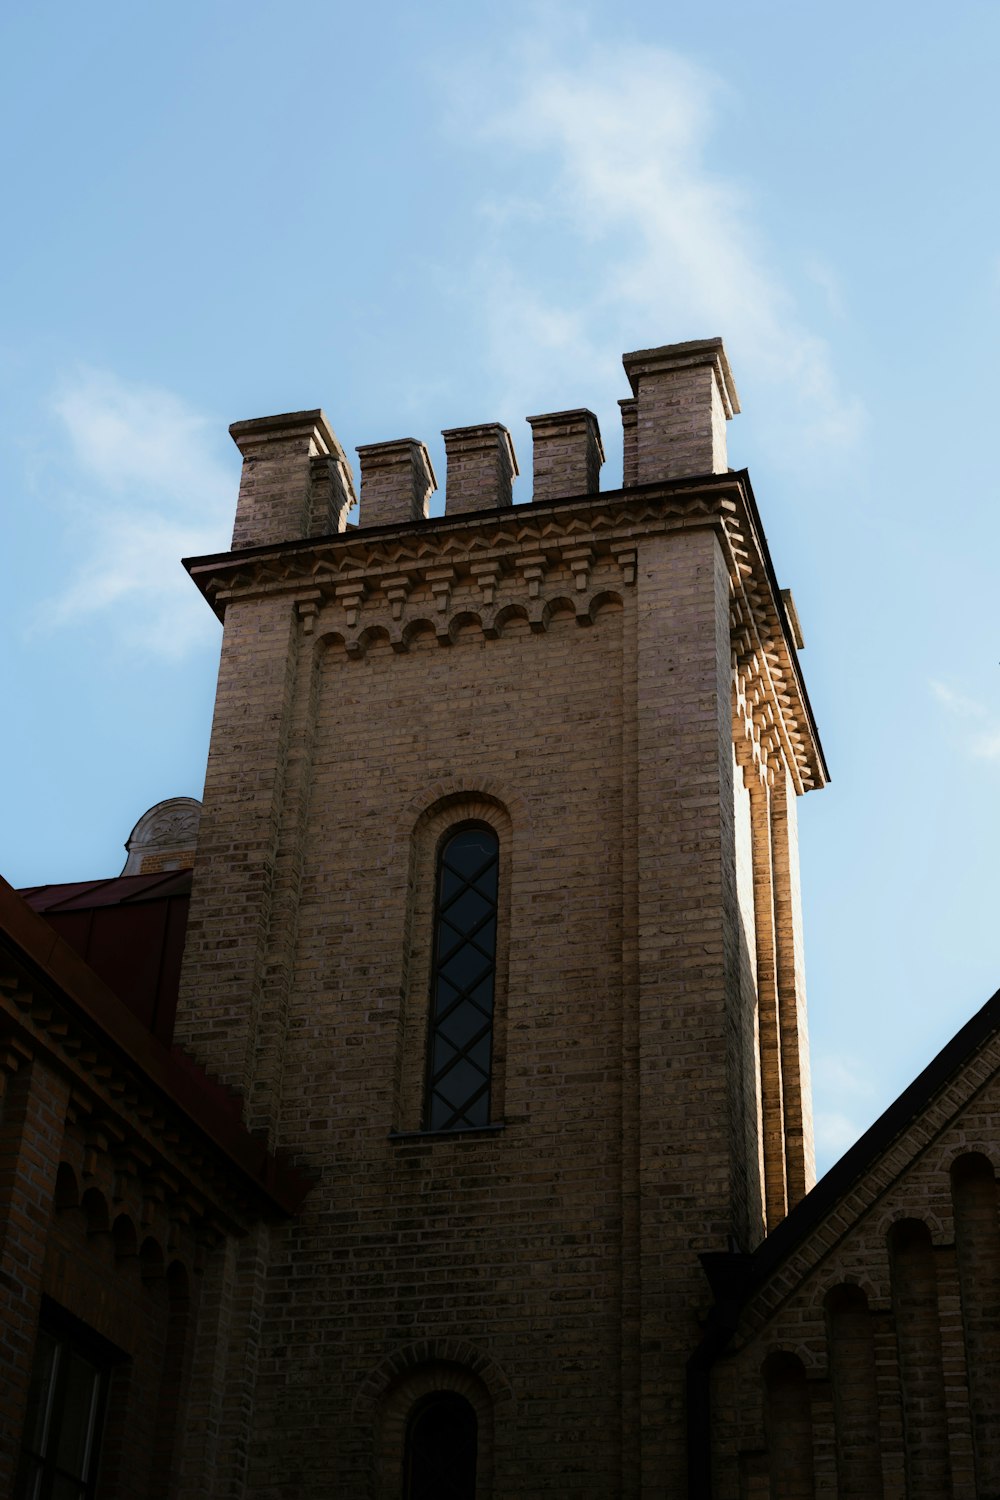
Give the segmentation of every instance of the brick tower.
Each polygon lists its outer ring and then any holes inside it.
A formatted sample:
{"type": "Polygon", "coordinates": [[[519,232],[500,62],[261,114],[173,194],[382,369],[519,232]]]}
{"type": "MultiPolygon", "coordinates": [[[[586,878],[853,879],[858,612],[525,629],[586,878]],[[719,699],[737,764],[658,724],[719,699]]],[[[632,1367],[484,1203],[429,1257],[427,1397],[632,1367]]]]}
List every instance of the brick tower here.
{"type": "Polygon", "coordinates": [[[827,774],[797,664],[795,615],[777,586],[747,474],[727,469],[725,428],[739,404],[722,342],[712,339],[628,354],[623,487],[599,491],[602,445],[594,414],[580,409],[532,417],[534,499],[512,508],[513,439],[499,424],[447,430],[446,515],[427,518],[435,477],[424,444],[408,438],[360,448],[360,525],[346,520],[355,497],[346,456],[320,410],[242,422],[231,429],[244,461],[232,552],[188,564],[225,626],[177,1038],[244,1099],[244,1120],[315,1180],[298,1219],[250,1234],[207,1269],[184,1494],[379,1498],[421,1493],[427,1463],[446,1462],[454,1493],[488,1497],[679,1494],[685,1475],[685,1366],[710,1297],[699,1255],[753,1247],[810,1186],[813,1177],[794,801],[827,774]]]}

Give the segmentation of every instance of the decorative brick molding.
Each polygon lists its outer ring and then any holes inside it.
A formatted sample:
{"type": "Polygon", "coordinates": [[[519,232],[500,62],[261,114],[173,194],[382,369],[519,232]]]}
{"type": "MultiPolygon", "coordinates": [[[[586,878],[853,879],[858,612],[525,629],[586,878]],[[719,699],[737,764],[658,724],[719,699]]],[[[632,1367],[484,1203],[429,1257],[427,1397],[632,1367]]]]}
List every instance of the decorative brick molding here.
{"type": "Polygon", "coordinates": [[[449,645],[470,621],[487,639],[502,634],[510,620],[522,618],[533,632],[545,633],[554,611],[568,607],[582,627],[634,587],[643,538],[709,525],[718,535],[730,576],[730,624],[733,659],[733,734],[742,760],[769,783],[787,766],[798,793],[825,784],[827,773],[799,673],[791,628],[762,545],[752,492],[745,474],[720,474],[714,478],[637,486],[581,499],[541,502],[483,515],[466,513],[394,527],[391,534],[363,530],[275,548],[187,561],[190,573],[222,619],[231,601],[285,593],[300,602],[300,627],[304,632],[341,640],[349,655],[363,655],[373,641],[384,640],[394,651],[407,652],[418,638],[449,645]]]}
{"type": "Polygon", "coordinates": [[[138,820],[126,843],[127,859],[122,871],[122,876],[189,868],[194,865],[201,811],[201,802],[191,797],[178,797],[161,801],[151,808],[138,820]]]}
{"type": "Polygon", "coordinates": [[[476,1411],[478,1431],[477,1494],[488,1500],[493,1496],[494,1427],[498,1410],[510,1411],[514,1391],[501,1368],[481,1350],[461,1339],[431,1337],[408,1345],[389,1356],[367,1376],[355,1399],[352,1419],[368,1432],[370,1453],[376,1476],[376,1500],[399,1500],[407,1419],[414,1405],[423,1396],[439,1392],[451,1392],[465,1397],[476,1411]]]}
{"type": "Polygon", "coordinates": [[[495,1406],[514,1401],[514,1390],[504,1371],[485,1351],[466,1341],[455,1338],[430,1336],[400,1347],[387,1356],[365,1377],[354,1400],[353,1415],[360,1421],[372,1421],[391,1386],[423,1367],[448,1367],[460,1369],[480,1383],[495,1406]]]}

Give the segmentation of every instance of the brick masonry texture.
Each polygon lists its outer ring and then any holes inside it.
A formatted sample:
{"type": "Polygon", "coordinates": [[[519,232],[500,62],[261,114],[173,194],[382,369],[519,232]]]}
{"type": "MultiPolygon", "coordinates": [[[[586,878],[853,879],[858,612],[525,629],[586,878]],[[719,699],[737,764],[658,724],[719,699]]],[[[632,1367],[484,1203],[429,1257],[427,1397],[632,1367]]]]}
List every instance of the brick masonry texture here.
{"type": "Polygon", "coordinates": [[[865,1172],[852,1193],[838,1203],[745,1305],[729,1353],[717,1364],[713,1379],[714,1442],[713,1495],[728,1500],[748,1494],[961,1497],[966,1500],[1000,1493],[1000,1449],[997,1444],[1000,1367],[995,1337],[1000,1261],[996,1174],[1000,1119],[1000,1052],[995,1035],[976,1061],[986,1065],[986,1081],[977,1085],[974,1066],[946,1088],[865,1172]],[[799,1404],[774,1399],[773,1362],[783,1358],[798,1371],[799,1404]],[[747,1489],[751,1475],[764,1488],[747,1489]]]}
{"type": "MultiPolygon", "coordinates": [[[[800,937],[773,880],[771,789],[823,780],[808,718],[772,693],[772,673],[795,674],[778,619],[744,583],[740,484],[724,474],[694,490],[584,498],[573,512],[558,497],[595,478],[600,440],[589,412],[533,418],[544,483],[533,507],[510,509],[503,428],[449,431],[448,517],[439,523],[411,519],[370,541],[364,530],[283,554],[262,590],[238,558],[203,563],[206,592],[226,586],[226,626],[178,1021],[178,1039],[244,1097],[247,1122],[316,1179],[298,1220],[273,1227],[251,1264],[233,1264],[229,1305],[216,1296],[215,1349],[245,1328],[236,1298],[254,1309],[253,1378],[231,1353],[217,1367],[242,1380],[253,1412],[245,1470],[246,1493],[275,1496],[398,1494],[401,1422],[431,1370],[479,1409],[495,1495],[653,1495],[685,1481],[685,1363],[711,1299],[697,1255],[758,1243],[765,1229],[765,1160],[780,1178],[782,1213],[794,1177],[781,1121],[798,1113],[782,1097],[781,1018],[799,1014],[778,973],[775,932],[784,931],[795,983],[801,971],[800,937]],[[421,1131],[436,850],[447,829],[469,819],[490,823],[501,841],[501,891],[491,1128],[433,1135],[421,1131]],[[771,1060],[763,1059],[758,1022],[758,913],[768,913],[771,1060]],[[768,1137],[761,1103],[764,1077],[777,1098],[776,1128],[768,1137]]],[[[688,431],[703,418],[718,458],[717,363],[680,375],[688,431]]],[[[639,384],[639,422],[655,420],[657,383],[675,379],[669,363],[639,384]]],[[[640,483],[656,463],[640,445],[640,483]]]]}
{"type": "Polygon", "coordinates": [[[585,409],[533,417],[535,499],[512,508],[513,445],[500,425],[448,430],[446,517],[425,518],[432,476],[423,445],[410,438],[363,448],[362,527],[345,524],[354,493],[342,447],[319,410],[235,424],[244,463],[232,554],[190,561],[191,574],[226,623],[175,1037],[241,1105],[240,1156],[222,1159],[184,1111],[169,1105],[21,959],[0,971],[0,1327],[0,1494],[14,1474],[36,1328],[56,1307],[117,1349],[102,1487],[134,1500],[402,1500],[409,1416],[427,1395],[451,1391],[476,1413],[478,1499],[517,1497],[943,1497],[1000,1497],[1000,1226],[1000,996],[967,1027],[815,1192],[795,799],[827,778],[747,476],[727,469],[724,424],[739,402],[719,339],[627,354],[623,488],[599,494],[600,432],[585,409]],[[465,823],[488,824],[500,846],[490,1124],[435,1134],[423,1127],[438,850],[465,823]],[[267,1144],[309,1176],[307,1195],[272,1196],[245,1166],[267,1144]]]}

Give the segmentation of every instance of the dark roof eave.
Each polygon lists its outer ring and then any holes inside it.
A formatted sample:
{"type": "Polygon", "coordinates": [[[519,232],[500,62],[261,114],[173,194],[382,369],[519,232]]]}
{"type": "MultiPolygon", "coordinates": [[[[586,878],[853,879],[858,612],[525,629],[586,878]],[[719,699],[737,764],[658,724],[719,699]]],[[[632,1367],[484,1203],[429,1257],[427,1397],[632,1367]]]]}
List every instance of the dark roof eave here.
{"type": "Polygon", "coordinates": [[[222,1099],[220,1086],[184,1066],[159,1042],[65,941],[0,876],[0,928],[27,967],[60,992],[60,997],[120,1056],[142,1073],[155,1090],[187,1117],[193,1127],[225,1157],[255,1194],[285,1215],[295,1214],[311,1184],[300,1173],[276,1159],[246,1128],[222,1099]]]}
{"type": "Polygon", "coordinates": [[[976,1051],[1000,1028],[1000,990],[954,1035],[922,1071],[752,1254],[721,1252],[703,1254],[700,1258],[716,1300],[700,1341],[689,1358],[687,1366],[689,1458],[689,1496],[694,1500],[709,1492],[711,1480],[711,1368],[726,1349],[736,1331],[743,1308],[754,1293],[848,1192],[854,1184],[976,1051]]]}
{"type": "Polygon", "coordinates": [[[1000,1027],[1000,989],[953,1036],[922,1071],[777,1226],[746,1260],[746,1276],[740,1299],[742,1303],[845,1195],[878,1157],[882,1155],[913,1120],[917,1118],[949,1081],[1000,1027]]]}

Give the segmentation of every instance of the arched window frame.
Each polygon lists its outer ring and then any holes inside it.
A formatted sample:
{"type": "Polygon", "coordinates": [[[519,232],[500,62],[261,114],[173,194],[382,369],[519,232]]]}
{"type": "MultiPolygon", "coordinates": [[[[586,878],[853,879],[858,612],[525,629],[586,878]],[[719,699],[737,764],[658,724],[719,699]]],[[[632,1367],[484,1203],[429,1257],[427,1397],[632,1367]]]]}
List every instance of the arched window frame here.
{"type": "Polygon", "coordinates": [[[506,806],[490,792],[451,792],[427,808],[412,825],[403,989],[397,1056],[392,1134],[434,1133],[444,1138],[459,1133],[455,1130],[427,1132],[424,1127],[426,1072],[431,1013],[430,997],[433,971],[437,880],[439,853],[450,837],[464,826],[480,824],[492,829],[499,841],[499,864],[490,1111],[489,1126],[472,1128],[497,1129],[504,1119],[507,1028],[508,968],[512,874],[515,858],[514,825],[506,806]]]}
{"type": "Polygon", "coordinates": [[[420,1500],[427,1491],[418,1474],[420,1464],[419,1443],[419,1427],[443,1407],[451,1417],[453,1425],[447,1436],[466,1451],[456,1454],[442,1451],[443,1445],[437,1445],[431,1461],[436,1469],[439,1465],[448,1470],[453,1463],[456,1471],[450,1484],[446,1481],[448,1493],[475,1496],[479,1448],[478,1417],[475,1407],[465,1394],[446,1389],[426,1394],[414,1402],[407,1417],[404,1439],[403,1480],[403,1500],[420,1500]]]}
{"type": "Polygon", "coordinates": [[[384,1364],[385,1380],[373,1394],[373,1409],[368,1419],[363,1406],[356,1412],[362,1423],[370,1419],[375,1463],[374,1488],[376,1500],[399,1500],[405,1476],[406,1433],[412,1413],[425,1397],[453,1392],[467,1400],[475,1412],[477,1429],[476,1500],[492,1500],[496,1414],[505,1411],[508,1432],[515,1412],[511,1387],[500,1369],[481,1351],[452,1339],[438,1340],[430,1338],[394,1354],[392,1363],[407,1362],[403,1370],[384,1364]],[[458,1359],[440,1357],[438,1344],[456,1352],[458,1359]]]}

